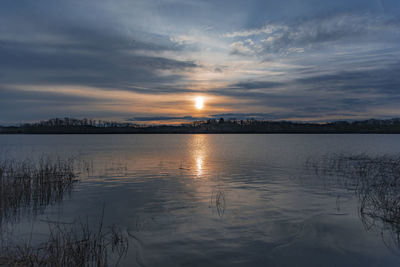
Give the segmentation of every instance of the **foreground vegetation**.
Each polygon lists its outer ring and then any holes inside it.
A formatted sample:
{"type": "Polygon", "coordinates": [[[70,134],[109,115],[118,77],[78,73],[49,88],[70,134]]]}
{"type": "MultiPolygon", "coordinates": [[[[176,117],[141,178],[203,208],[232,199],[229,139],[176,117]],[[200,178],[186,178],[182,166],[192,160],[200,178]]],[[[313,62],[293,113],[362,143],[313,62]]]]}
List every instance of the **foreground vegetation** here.
{"type": "Polygon", "coordinates": [[[69,225],[58,223],[53,223],[49,224],[49,234],[48,239],[36,246],[32,245],[28,242],[21,244],[16,244],[4,242],[0,251],[0,265],[13,266],[92,266],[102,267],[110,265],[109,256],[110,252],[115,258],[112,265],[117,266],[122,257],[126,255],[129,243],[127,238],[123,234],[122,230],[115,226],[104,228],[101,221],[100,225],[95,229],[89,226],[88,222],[73,223],[69,225]]]}
{"type": "Polygon", "coordinates": [[[42,157],[37,160],[4,160],[0,162],[0,225],[5,221],[14,220],[18,218],[21,213],[27,214],[28,213],[36,214],[44,209],[46,206],[57,203],[63,199],[65,193],[68,193],[72,189],[73,183],[77,181],[74,171],[73,159],[63,159],[59,158],[53,159],[49,157],[42,157]]]}
{"type": "Polygon", "coordinates": [[[338,154],[324,157],[323,159],[315,161],[309,161],[307,166],[312,168],[321,177],[330,177],[335,184],[341,184],[356,194],[359,204],[359,211],[360,217],[366,229],[378,231],[382,236],[386,245],[395,247],[400,250],[400,156],[392,156],[388,155],[382,156],[369,156],[364,154],[354,155],[348,155],[338,154]],[[390,241],[386,234],[389,233],[390,241]]]}
{"type": "Polygon", "coordinates": [[[49,222],[48,237],[39,244],[33,245],[30,240],[16,243],[17,238],[9,230],[9,226],[17,223],[20,219],[43,212],[46,207],[63,201],[65,193],[70,193],[77,178],[74,169],[74,159],[42,157],[37,160],[4,160],[0,162],[0,266],[110,266],[110,252],[113,257],[113,265],[117,265],[122,257],[128,252],[128,240],[118,226],[103,227],[103,215],[100,220],[97,227],[93,228],[87,220],[68,224],[57,222],[49,222]]]}

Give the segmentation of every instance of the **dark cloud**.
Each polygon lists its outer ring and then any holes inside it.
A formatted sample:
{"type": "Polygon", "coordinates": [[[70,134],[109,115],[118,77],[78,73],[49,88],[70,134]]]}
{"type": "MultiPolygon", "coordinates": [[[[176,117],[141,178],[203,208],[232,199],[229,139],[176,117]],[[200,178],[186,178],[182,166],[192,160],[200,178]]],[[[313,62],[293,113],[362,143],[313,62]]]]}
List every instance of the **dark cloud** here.
{"type": "Polygon", "coordinates": [[[78,96],[72,95],[60,94],[56,92],[46,92],[30,91],[26,91],[10,88],[0,87],[0,92],[1,96],[0,99],[0,103],[3,108],[5,104],[10,107],[19,103],[36,103],[39,105],[52,105],[52,104],[56,105],[72,103],[75,104],[85,104],[104,101],[104,100],[92,98],[93,97],[78,96]]]}
{"type": "Polygon", "coordinates": [[[222,118],[227,119],[243,120],[250,119],[256,119],[265,120],[269,119],[273,120],[278,119],[287,118],[289,114],[283,114],[278,115],[269,113],[221,113],[217,114],[213,114],[206,117],[181,116],[158,116],[136,117],[127,119],[127,121],[138,122],[148,122],[155,121],[159,122],[166,121],[164,122],[171,121],[202,121],[210,119],[218,119],[222,118]]]}
{"type": "Polygon", "coordinates": [[[0,87],[0,121],[5,124],[19,122],[48,119],[50,117],[98,117],[99,115],[108,117],[113,115],[112,112],[91,111],[89,107],[93,107],[94,104],[101,104],[103,100],[79,96],[60,94],[56,92],[48,92],[26,91],[17,90],[13,88],[0,87]]]}
{"type": "Polygon", "coordinates": [[[137,40],[135,34],[123,34],[119,32],[107,31],[70,24],[65,25],[53,17],[54,21],[44,21],[40,19],[35,20],[34,26],[21,22],[17,25],[9,24],[9,29],[1,29],[0,32],[7,33],[0,36],[0,84],[39,84],[84,85],[97,87],[118,88],[126,88],[137,83],[148,83],[154,88],[160,85],[178,80],[182,77],[178,72],[198,67],[193,61],[183,61],[165,57],[149,55],[153,52],[172,51],[180,51],[183,47],[171,42],[168,38],[155,35],[139,33],[139,37],[146,40],[137,40]],[[166,75],[160,71],[170,71],[172,74],[166,75]],[[17,30],[13,33],[14,26],[17,30]],[[29,32],[33,28],[35,32],[29,32]]]}
{"type": "MultiPolygon", "coordinates": [[[[139,122],[162,122],[179,121],[184,122],[205,121],[211,119],[219,120],[221,118],[228,120],[248,120],[252,119],[259,120],[279,120],[292,119],[294,118],[299,119],[310,118],[310,113],[305,113],[299,114],[298,111],[291,111],[287,112],[282,112],[260,113],[223,113],[213,114],[206,117],[180,116],[154,116],[129,118],[126,121],[141,123],[139,122]]],[[[327,115],[341,117],[354,115],[354,113],[340,113],[330,112],[323,115],[327,115]]]]}
{"type": "Polygon", "coordinates": [[[184,116],[149,116],[145,117],[136,117],[127,119],[127,121],[141,122],[158,121],[168,121],[181,120],[190,121],[203,120],[208,118],[206,117],[202,117],[184,116]]]}
{"type": "Polygon", "coordinates": [[[217,119],[221,118],[228,119],[234,119],[238,120],[255,119],[263,120],[272,119],[276,119],[280,117],[270,113],[221,113],[219,114],[215,114],[211,115],[211,118],[217,119]]]}
{"type": "Polygon", "coordinates": [[[286,93],[297,95],[301,93],[310,94],[324,94],[328,92],[335,93],[375,93],[388,96],[388,97],[400,95],[400,61],[377,69],[372,67],[361,70],[355,70],[339,71],[335,73],[327,74],[314,74],[307,77],[290,80],[283,82],[277,82],[250,80],[233,84],[229,87],[211,91],[212,93],[237,97],[262,97],[263,95],[267,98],[271,97],[274,93],[278,92],[282,96],[286,93]],[[279,90],[269,91],[276,88],[291,89],[280,92],[279,90]],[[253,92],[252,89],[260,89],[253,92]]]}
{"type": "Polygon", "coordinates": [[[236,87],[238,87],[244,89],[266,89],[279,87],[285,84],[280,82],[266,81],[246,81],[242,82],[236,83],[231,86],[236,87]]]}
{"type": "Polygon", "coordinates": [[[298,79],[294,81],[294,85],[300,85],[305,88],[311,90],[321,92],[327,91],[327,92],[362,93],[373,93],[390,96],[400,96],[400,61],[394,64],[391,64],[383,68],[375,69],[341,71],[333,74],[317,75],[305,78],[298,79]]]}
{"type": "Polygon", "coordinates": [[[376,69],[372,67],[361,70],[355,70],[339,71],[335,73],[327,74],[316,74],[303,78],[288,80],[283,83],[272,83],[254,80],[234,84],[229,87],[211,91],[214,94],[228,96],[241,99],[246,100],[248,106],[253,106],[286,109],[284,113],[275,111],[267,116],[264,114],[250,114],[257,118],[261,117],[278,119],[281,118],[309,118],[321,116],[336,116],[340,117],[339,114],[369,114],[371,109],[388,106],[395,106],[400,100],[400,62],[376,69]]]}

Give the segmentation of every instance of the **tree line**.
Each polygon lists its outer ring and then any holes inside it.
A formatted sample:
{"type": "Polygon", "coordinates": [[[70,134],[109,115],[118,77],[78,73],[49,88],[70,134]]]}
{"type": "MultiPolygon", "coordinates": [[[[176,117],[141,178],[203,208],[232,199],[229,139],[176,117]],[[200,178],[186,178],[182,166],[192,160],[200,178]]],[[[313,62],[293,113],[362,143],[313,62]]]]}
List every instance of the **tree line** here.
{"type": "Polygon", "coordinates": [[[338,121],[322,123],[279,121],[271,121],[251,119],[242,120],[232,119],[211,119],[186,123],[178,125],[141,125],[129,122],[116,122],[90,119],[60,118],[55,118],[49,120],[31,123],[26,123],[13,127],[0,127],[0,133],[400,133],[400,119],[394,119],[382,120],[374,119],[359,121],[338,121]]]}

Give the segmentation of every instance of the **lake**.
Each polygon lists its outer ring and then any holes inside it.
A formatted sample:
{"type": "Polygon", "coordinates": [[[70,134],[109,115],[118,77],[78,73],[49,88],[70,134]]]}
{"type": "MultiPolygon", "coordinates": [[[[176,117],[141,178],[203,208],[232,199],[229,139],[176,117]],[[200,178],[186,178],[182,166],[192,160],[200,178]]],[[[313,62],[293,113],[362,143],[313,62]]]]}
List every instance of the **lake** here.
{"type": "MultiPolygon", "coordinates": [[[[82,218],[95,222],[104,215],[104,225],[119,225],[130,240],[128,253],[119,266],[400,266],[400,249],[398,238],[400,221],[386,220],[387,210],[382,212],[376,202],[363,209],[372,197],[363,195],[366,191],[361,177],[379,177],[387,168],[377,169],[376,158],[381,164],[400,155],[400,135],[347,135],[257,134],[229,135],[224,134],[192,135],[149,135],[0,135],[0,158],[33,158],[42,155],[80,158],[76,168],[79,180],[61,202],[51,204],[34,216],[28,215],[13,223],[14,232],[18,239],[30,238],[37,243],[47,234],[49,221],[73,222],[82,218]]],[[[398,190],[389,196],[398,197],[398,190]]],[[[398,175],[390,171],[389,175],[398,175]]]]}

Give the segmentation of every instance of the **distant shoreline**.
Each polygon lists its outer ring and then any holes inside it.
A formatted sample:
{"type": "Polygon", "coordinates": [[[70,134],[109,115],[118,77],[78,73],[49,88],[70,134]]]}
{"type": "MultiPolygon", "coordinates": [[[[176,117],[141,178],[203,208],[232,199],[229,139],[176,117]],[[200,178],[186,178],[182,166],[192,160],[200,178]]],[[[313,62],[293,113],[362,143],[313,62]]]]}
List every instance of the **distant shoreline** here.
{"type": "Polygon", "coordinates": [[[325,123],[301,123],[286,121],[235,120],[213,119],[202,121],[197,121],[189,124],[175,125],[156,125],[150,126],[127,123],[123,123],[99,121],[85,119],[81,120],[68,118],[56,119],[17,126],[0,126],[0,134],[400,134],[400,119],[380,120],[373,119],[353,122],[341,121],[325,123]]]}
{"type": "Polygon", "coordinates": [[[142,130],[136,131],[121,129],[115,130],[111,129],[99,130],[100,129],[92,130],[24,130],[6,129],[2,128],[4,129],[0,129],[0,135],[113,135],[122,134],[126,135],[145,134],[400,134],[400,131],[384,131],[380,130],[360,131],[260,131],[223,131],[225,130],[217,131],[210,131],[194,130],[190,131],[168,130],[163,131],[149,130],[142,130]]]}

